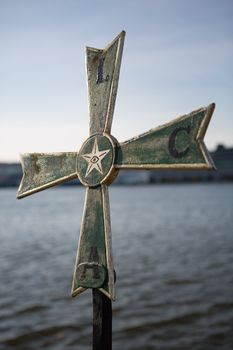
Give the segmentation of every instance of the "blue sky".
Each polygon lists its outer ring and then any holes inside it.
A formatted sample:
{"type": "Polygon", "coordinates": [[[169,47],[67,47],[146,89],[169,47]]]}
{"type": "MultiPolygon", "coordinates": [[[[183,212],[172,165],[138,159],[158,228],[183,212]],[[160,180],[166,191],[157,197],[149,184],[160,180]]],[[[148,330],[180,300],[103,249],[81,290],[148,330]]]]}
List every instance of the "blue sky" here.
{"type": "Polygon", "coordinates": [[[219,142],[233,147],[233,114],[231,104],[233,96],[233,6],[232,0],[99,0],[88,1],[70,0],[0,0],[0,161],[19,161],[19,153],[30,152],[45,152],[76,151],[88,136],[88,118],[86,76],[85,69],[85,46],[104,48],[122,29],[126,30],[126,35],[112,133],[120,142],[146,131],[151,128],[165,123],[178,116],[207,105],[212,102],[216,102],[216,109],[204,140],[211,151],[219,142]]]}

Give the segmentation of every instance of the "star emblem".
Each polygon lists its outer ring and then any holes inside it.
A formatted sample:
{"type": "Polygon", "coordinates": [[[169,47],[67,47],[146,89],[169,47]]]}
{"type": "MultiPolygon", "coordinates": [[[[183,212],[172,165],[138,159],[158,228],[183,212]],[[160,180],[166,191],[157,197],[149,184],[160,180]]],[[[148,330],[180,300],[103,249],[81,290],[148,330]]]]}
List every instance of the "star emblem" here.
{"type": "Polygon", "coordinates": [[[86,178],[95,168],[99,173],[103,174],[103,171],[101,162],[105,156],[109,153],[110,149],[106,150],[102,150],[100,151],[98,146],[97,139],[97,137],[94,142],[93,148],[91,153],[82,155],[82,159],[83,158],[87,161],[88,165],[85,176],[86,178]]]}

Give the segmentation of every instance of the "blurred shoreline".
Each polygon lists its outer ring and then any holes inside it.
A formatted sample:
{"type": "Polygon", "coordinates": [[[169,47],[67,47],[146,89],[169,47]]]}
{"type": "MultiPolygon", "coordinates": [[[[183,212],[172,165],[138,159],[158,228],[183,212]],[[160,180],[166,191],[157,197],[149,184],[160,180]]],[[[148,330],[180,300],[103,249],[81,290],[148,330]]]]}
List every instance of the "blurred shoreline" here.
{"type": "MultiPolygon", "coordinates": [[[[216,171],[196,170],[161,170],[121,170],[117,178],[114,183],[116,185],[125,185],[167,183],[194,182],[226,182],[233,181],[233,148],[227,148],[222,145],[218,145],[215,151],[210,152],[217,169],[216,171]]],[[[22,177],[22,171],[20,163],[0,163],[0,188],[9,187],[18,187],[22,177]]],[[[79,179],[66,183],[65,186],[71,186],[80,185],[79,179]]]]}

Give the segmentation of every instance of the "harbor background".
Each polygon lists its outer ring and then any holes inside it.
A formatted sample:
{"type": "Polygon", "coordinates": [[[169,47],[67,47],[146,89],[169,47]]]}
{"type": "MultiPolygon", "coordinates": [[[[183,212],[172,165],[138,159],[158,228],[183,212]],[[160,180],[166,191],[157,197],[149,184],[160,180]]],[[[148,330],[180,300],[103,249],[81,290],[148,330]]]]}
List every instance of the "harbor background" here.
{"type": "MultiPolygon", "coordinates": [[[[190,170],[171,170],[173,169],[165,170],[160,169],[152,170],[121,170],[113,184],[124,185],[164,183],[189,182],[226,182],[233,181],[233,148],[226,148],[221,144],[216,147],[216,149],[210,153],[216,167],[216,171],[190,170]]],[[[0,163],[0,187],[6,187],[19,186],[22,176],[22,169],[20,163],[8,163],[0,163]]],[[[64,184],[65,186],[76,185],[80,185],[79,179],[64,184]]]]}
{"type": "MultiPolygon", "coordinates": [[[[233,237],[232,233],[233,221],[233,183],[205,183],[183,184],[165,184],[110,187],[110,197],[114,259],[117,276],[117,301],[113,303],[113,350],[154,350],[158,349],[197,350],[231,350],[233,346],[233,237]]],[[[0,281],[0,350],[39,350],[86,350],[91,349],[92,316],[91,297],[89,290],[78,298],[72,299],[70,295],[71,284],[84,200],[85,189],[80,186],[52,188],[21,201],[16,200],[16,188],[1,188],[0,193],[0,281]]]]}
{"type": "Polygon", "coordinates": [[[216,109],[205,137],[205,143],[211,152],[217,168],[216,172],[184,171],[121,171],[115,185],[110,187],[113,248],[117,279],[116,284],[118,299],[113,305],[113,350],[232,350],[233,346],[233,259],[232,254],[233,202],[232,119],[233,64],[233,2],[229,0],[155,0],[116,1],[86,2],[78,0],[21,0],[0,1],[0,136],[0,350],[87,350],[91,348],[92,312],[90,291],[75,299],[69,297],[84,200],[84,190],[76,180],[69,186],[53,188],[20,201],[15,199],[22,172],[19,162],[19,153],[77,151],[88,135],[88,117],[84,47],[89,46],[103,48],[123,29],[127,32],[112,131],[118,141],[122,142],[215,101],[216,109]]]}

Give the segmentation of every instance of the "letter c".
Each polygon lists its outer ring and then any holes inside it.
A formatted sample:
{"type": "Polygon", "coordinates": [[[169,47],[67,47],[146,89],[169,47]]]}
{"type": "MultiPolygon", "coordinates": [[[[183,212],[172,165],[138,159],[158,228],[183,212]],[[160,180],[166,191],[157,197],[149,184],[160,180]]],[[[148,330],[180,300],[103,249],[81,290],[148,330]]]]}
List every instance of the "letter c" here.
{"type": "Polygon", "coordinates": [[[192,127],[188,126],[186,127],[179,127],[174,130],[171,134],[169,138],[168,146],[170,154],[175,158],[180,158],[184,156],[188,153],[189,149],[189,146],[188,146],[182,151],[178,151],[176,148],[175,144],[177,135],[180,131],[184,131],[188,134],[190,134],[191,128],[192,127]]]}

